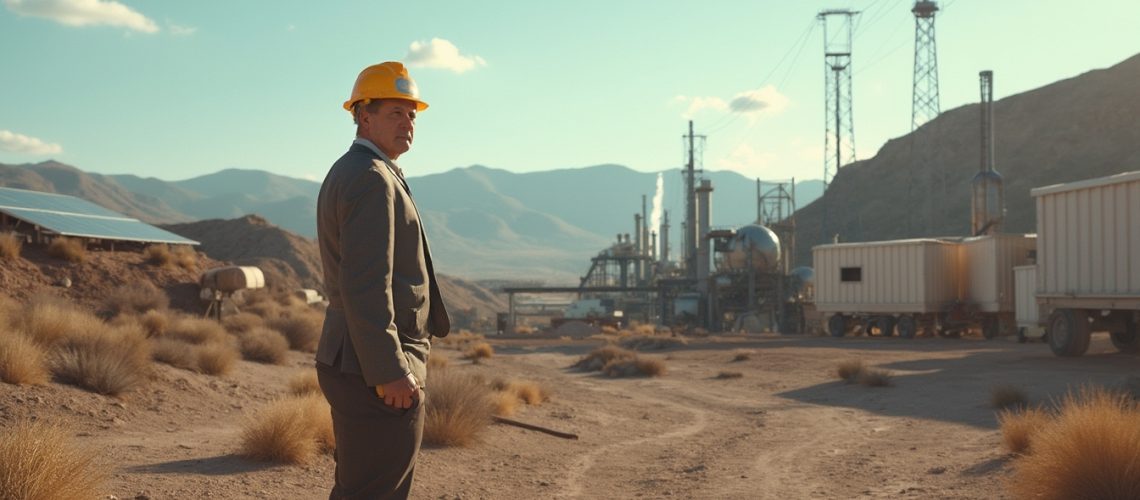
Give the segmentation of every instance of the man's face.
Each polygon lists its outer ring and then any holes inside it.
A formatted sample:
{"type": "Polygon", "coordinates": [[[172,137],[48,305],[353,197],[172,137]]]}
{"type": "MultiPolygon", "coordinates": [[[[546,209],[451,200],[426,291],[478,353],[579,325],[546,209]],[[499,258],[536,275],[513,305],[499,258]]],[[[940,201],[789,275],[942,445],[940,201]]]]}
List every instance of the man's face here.
{"type": "Polygon", "coordinates": [[[358,119],[363,127],[363,136],[371,141],[393,160],[409,150],[413,141],[414,125],[417,112],[415,102],[398,99],[384,99],[376,113],[362,112],[358,119]]]}

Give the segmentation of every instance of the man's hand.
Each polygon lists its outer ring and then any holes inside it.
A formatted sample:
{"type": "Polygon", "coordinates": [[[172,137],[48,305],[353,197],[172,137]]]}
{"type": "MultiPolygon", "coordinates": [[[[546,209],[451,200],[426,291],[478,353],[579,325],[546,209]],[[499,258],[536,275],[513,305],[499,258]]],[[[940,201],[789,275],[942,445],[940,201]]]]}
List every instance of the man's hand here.
{"type": "Polygon", "coordinates": [[[377,395],[383,399],[386,404],[395,408],[404,409],[410,408],[415,400],[419,398],[419,389],[413,376],[409,373],[404,377],[375,387],[377,395]]]}

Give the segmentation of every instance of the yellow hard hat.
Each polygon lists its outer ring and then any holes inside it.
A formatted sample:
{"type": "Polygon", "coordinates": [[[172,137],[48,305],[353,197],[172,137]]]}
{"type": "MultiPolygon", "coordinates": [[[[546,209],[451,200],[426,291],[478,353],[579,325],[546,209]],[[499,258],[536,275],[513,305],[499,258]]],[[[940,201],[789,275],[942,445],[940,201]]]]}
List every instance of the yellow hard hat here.
{"type": "Polygon", "coordinates": [[[415,102],[417,107],[417,111],[422,111],[428,107],[427,103],[419,99],[418,89],[414,81],[409,75],[404,65],[398,62],[385,62],[367,67],[359,75],[354,85],[350,99],[343,104],[344,109],[351,112],[355,104],[363,100],[380,99],[402,99],[415,102]]]}

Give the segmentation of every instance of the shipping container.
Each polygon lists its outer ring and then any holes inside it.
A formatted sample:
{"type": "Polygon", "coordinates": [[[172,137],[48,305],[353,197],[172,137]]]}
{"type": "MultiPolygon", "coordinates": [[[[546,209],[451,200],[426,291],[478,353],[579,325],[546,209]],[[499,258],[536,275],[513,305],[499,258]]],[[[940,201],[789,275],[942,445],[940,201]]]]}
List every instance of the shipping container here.
{"type": "Polygon", "coordinates": [[[967,238],[962,243],[966,272],[963,300],[976,306],[980,312],[1008,315],[1011,325],[1014,318],[1015,304],[1014,267],[1028,264],[1032,255],[1036,248],[1036,236],[1031,234],[999,234],[967,238]]]}
{"type": "Polygon", "coordinates": [[[1079,356],[1088,349],[1090,331],[1110,331],[1114,344],[1123,351],[1134,352],[1140,350],[1136,326],[1140,319],[1140,172],[1129,172],[1112,176],[1033,189],[1031,193],[1036,202],[1038,243],[1037,258],[1036,299],[1048,315],[1045,319],[1050,345],[1057,355],[1079,356]]]}

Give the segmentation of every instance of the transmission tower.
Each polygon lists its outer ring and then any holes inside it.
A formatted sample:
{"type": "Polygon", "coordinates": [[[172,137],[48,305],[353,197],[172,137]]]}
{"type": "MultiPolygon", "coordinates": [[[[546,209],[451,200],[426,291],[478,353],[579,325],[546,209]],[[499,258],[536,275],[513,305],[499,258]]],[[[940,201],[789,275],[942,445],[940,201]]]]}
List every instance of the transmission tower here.
{"type": "Polygon", "coordinates": [[[939,9],[935,1],[917,0],[911,10],[915,17],[915,42],[913,84],[912,121],[912,131],[928,121],[935,118],[940,113],[938,72],[935,31],[935,15],[939,9]]]}
{"type": "Polygon", "coordinates": [[[823,181],[826,187],[842,165],[852,162],[855,158],[852,104],[852,19],[859,12],[847,10],[827,10],[819,13],[817,17],[821,20],[824,30],[825,82],[825,160],[823,181]]]}

